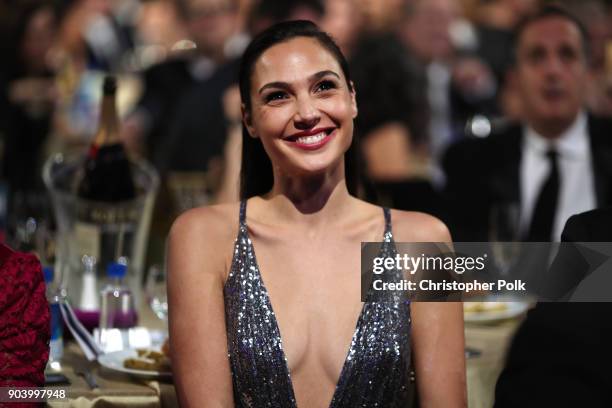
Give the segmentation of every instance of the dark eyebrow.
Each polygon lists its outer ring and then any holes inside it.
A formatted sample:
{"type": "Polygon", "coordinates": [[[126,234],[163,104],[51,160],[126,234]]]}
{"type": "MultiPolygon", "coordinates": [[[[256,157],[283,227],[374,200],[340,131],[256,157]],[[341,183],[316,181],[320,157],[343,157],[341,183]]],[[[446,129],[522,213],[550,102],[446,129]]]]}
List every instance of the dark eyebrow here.
{"type": "Polygon", "coordinates": [[[323,70],[325,71],[321,71],[314,74],[308,79],[313,80],[318,80],[328,75],[332,75],[336,77],[338,79],[340,79],[340,76],[336,73],[334,71],[328,70],[323,70]]]}
{"type": "Polygon", "coordinates": [[[290,88],[289,84],[285,82],[277,82],[279,81],[275,82],[268,83],[261,87],[259,91],[259,94],[261,94],[265,89],[270,88],[277,88],[286,89],[290,88]]]}
{"type": "MultiPolygon", "coordinates": [[[[260,95],[265,89],[270,88],[274,88],[289,89],[290,87],[289,83],[276,81],[276,82],[267,83],[259,89],[260,95]]],[[[311,81],[315,81],[320,79],[328,75],[332,75],[339,79],[341,79],[339,75],[333,71],[329,70],[325,70],[316,73],[310,76],[309,79],[311,81]]]]}

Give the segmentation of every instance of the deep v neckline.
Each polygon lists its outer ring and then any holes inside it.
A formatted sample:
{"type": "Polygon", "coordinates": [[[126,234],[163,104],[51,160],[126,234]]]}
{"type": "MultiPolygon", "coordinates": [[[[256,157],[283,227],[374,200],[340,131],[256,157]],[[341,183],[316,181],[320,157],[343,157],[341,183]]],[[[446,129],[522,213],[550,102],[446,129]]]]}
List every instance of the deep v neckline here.
{"type": "MultiPolygon", "coordinates": [[[[257,259],[254,245],[250,237],[246,220],[246,200],[241,202],[241,209],[240,213],[241,217],[240,227],[245,235],[248,247],[252,254],[254,262],[256,266],[258,282],[265,294],[265,299],[271,313],[271,319],[273,326],[273,330],[277,332],[280,340],[280,350],[283,361],[282,365],[285,369],[288,380],[288,384],[291,397],[294,402],[294,408],[297,408],[297,402],[289,363],[285,353],[284,342],[268,290],[263,279],[261,272],[261,268],[257,259]]],[[[355,341],[358,335],[366,304],[366,302],[363,302],[356,320],[355,327],[352,334],[349,345],[348,350],[344,359],[340,373],[335,385],[331,400],[328,407],[333,408],[338,397],[339,387],[347,369],[348,369],[349,357],[355,350],[355,341]]],[[[383,242],[387,242],[392,238],[390,224],[390,219],[387,208],[383,208],[383,212],[385,219],[385,223],[383,237],[383,242]]]]}

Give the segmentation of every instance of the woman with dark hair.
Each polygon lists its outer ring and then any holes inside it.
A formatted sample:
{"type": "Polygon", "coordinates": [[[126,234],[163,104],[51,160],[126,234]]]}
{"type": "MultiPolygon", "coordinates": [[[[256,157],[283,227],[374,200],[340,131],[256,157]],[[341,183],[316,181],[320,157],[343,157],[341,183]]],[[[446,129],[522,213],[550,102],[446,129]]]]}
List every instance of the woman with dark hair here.
{"type": "Polygon", "coordinates": [[[182,407],[373,407],[407,407],[414,396],[409,383],[412,361],[422,407],[465,407],[465,371],[462,308],[459,303],[360,302],[361,242],[383,240],[382,250],[387,257],[395,253],[394,240],[410,242],[451,242],[447,228],[440,221],[428,215],[384,209],[355,198],[356,182],[349,163],[354,150],[353,121],[358,112],[346,60],[332,40],[309,21],[293,21],[273,26],[256,37],[246,50],[241,64],[240,85],[244,126],[241,189],[241,202],[194,209],[183,214],[172,227],[168,245],[170,336],[175,383],[182,407]]]}

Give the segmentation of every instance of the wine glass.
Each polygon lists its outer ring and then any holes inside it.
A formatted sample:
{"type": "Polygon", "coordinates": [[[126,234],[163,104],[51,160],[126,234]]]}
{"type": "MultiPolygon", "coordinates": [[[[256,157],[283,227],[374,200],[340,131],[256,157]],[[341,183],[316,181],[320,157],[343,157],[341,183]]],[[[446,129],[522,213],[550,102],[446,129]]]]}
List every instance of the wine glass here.
{"type": "Polygon", "coordinates": [[[168,307],[166,283],[166,273],[163,267],[157,265],[153,265],[149,268],[145,288],[145,293],[149,305],[156,316],[163,321],[167,321],[168,313],[168,307]]]}
{"type": "Polygon", "coordinates": [[[491,243],[494,261],[501,276],[507,276],[511,268],[517,260],[520,250],[520,215],[518,203],[502,203],[494,205],[491,209],[490,217],[489,240],[491,243]]]}

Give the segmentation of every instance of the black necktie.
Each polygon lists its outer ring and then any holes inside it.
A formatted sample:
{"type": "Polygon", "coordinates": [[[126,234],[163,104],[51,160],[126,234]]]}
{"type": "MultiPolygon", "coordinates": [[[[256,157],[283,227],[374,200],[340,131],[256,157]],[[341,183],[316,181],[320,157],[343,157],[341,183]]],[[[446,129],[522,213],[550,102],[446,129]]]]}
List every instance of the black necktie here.
{"type": "Polygon", "coordinates": [[[552,149],[546,153],[550,166],[550,172],[541,189],[533,211],[531,223],[527,240],[535,242],[547,242],[551,241],[558,200],[560,181],[558,162],[558,153],[552,149]]]}

